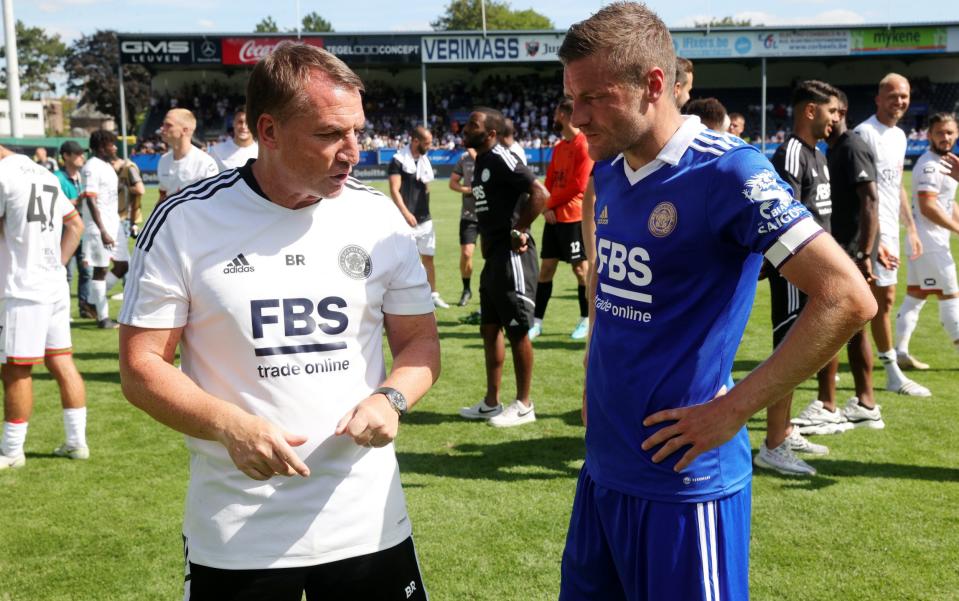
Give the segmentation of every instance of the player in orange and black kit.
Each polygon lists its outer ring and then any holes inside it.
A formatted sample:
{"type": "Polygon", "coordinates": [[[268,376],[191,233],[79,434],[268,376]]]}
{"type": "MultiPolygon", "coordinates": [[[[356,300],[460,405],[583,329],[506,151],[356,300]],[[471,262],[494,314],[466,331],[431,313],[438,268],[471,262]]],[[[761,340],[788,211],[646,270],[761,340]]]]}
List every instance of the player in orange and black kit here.
{"type": "Polygon", "coordinates": [[[542,262],[537,287],[534,323],[528,334],[531,340],[542,334],[542,323],[552,291],[552,282],[559,260],[570,263],[578,282],[578,296],[580,308],[580,319],[570,337],[574,339],[585,339],[588,332],[588,305],[586,297],[587,263],[582,232],[582,205],[584,192],[594,163],[588,156],[586,136],[571,124],[572,102],[564,98],[554,111],[554,129],[563,136],[554,148],[545,183],[550,195],[544,215],[546,222],[543,233],[542,250],[542,262]]]}

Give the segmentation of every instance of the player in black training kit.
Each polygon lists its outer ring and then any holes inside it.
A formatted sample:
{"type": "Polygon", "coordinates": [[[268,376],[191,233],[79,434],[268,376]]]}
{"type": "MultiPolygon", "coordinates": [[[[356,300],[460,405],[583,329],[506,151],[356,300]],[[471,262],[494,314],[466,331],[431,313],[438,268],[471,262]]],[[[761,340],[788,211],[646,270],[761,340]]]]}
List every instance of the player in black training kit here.
{"type": "MultiPolygon", "coordinates": [[[[838,119],[838,90],[823,82],[811,80],[799,83],[793,95],[794,119],[793,132],[776,151],[771,161],[781,178],[791,186],[794,197],[808,209],[819,226],[829,233],[832,207],[828,168],[826,158],[816,147],[817,142],[827,138],[838,119]]],[[[794,455],[796,451],[822,455],[829,453],[827,447],[811,443],[803,438],[799,430],[790,424],[792,393],[767,408],[767,436],[754,460],[756,465],[792,475],[815,474],[815,469],[794,455]]],[[[777,270],[767,269],[770,287],[774,346],[779,346],[807,301],[806,295],[780,275],[777,270]]],[[[837,365],[835,359],[818,373],[820,397],[827,394],[824,379],[834,379],[837,365]]],[[[760,210],[773,216],[774,212],[787,208],[784,200],[773,199],[766,201],[760,210]]]]}
{"type": "Polygon", "coordinates": [[[545,188],[519,158],[500,143],[500,132],[504,131],[505,121],[501,112],[486,108],[478,108],[471,115],[464,129],[464,145],[477,151],[472,182],[481,239],[481,249],[485,262],[480,278],[481,324],[487,375],[486,396],[473,406],[461,408],[460,414],[469,419],[489,419],[491,425],[499,427],[515,426],[534,421],[536,416],[529,396],[534,355],[527,331],[533,323],[538,265],[538,259],[529,227],[542,210],[549,195],[545,188]],[[500,404],[499,391],[505,353],[503,328],[510,342],[516,374],[516,400],[505,408],[500,404]]]}

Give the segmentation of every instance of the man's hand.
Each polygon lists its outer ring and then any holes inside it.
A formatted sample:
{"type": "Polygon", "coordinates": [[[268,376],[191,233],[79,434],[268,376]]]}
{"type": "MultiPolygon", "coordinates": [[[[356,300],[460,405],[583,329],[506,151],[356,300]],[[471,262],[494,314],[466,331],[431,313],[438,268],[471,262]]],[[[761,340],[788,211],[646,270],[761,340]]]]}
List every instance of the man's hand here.
{"type": "MultiPolygon", "coordinates": [[[[867,283],[871,284],[876,281],[876,277],[872,270],[872,262],[870,257],[867,255],[861,259],[854,260],[854,262],[867,283]]],[[[890,269],[892,268],[883,263],[884,267],[890,269]]]]}
{"type": "Polygon", "coordinates": [[[899,257],[891,253],[891,252],[885,245],[880,243],[878,247],[877,259],[880,264],[887,269],[893,270],[898,268],[900,262],[899,257]]]}
{"type": "Polygon", "coordinates": [[[677,451],[690,446],[675,466],[673,471],[680,472],[691,464],[694,459],[704,452],[717,447],[732,439],[746,421],[738,419],[726,406],[716,400],[727,394],[725,385],[714,398],[706,403],[696,406],[661,411],[647,417],[643,423],[647,427],[670,421],[676,422],[660,430],[642,442],[642,449],[647,451],[661,444],[663,445],[652,457],[653,463],[659,463],[677,451]]]}
{"type": "Polygon", "coordinates": [[[555,211],[551,209],[548,209],[542,213],[545,220],[547,224],[556,224],[557,222],[555,211]]]}
{"type": "Polygon", "coordinates": [[[408,210],[404,210],[402,214],[404,218],[410,227],[415,227],[418,225],[417,218],[408,210]]]}
{"type": "Polygon", "coordinates": [[[261,417],[249,414],[243,414],[231,422],[216,438],[227,449],[232,460],[239,470],[254,480],[267,480],[276,475],[291,476],[298,474],[304,477],[309,476],[310,470],[296,454],[291,447],[299,446],[306,442],[306,437],[285,432],[261,417]]]}
{"type": "Polygon", "coordinates": [[[915,229],[911,231],[907,231],[907,240],[910,250],[909,258],[914,260],[920,257],[923,252],[922,244],[915,229]]]}
{"type": "Polygon", "coordinates": [[[103,243],[104,247],[108,248],[112,248],[115,244],[115,240],[106,231],[101,229],[100,235],[102,243],[103,243]]]}
{"type": "Polygon", "coordinates": [[[399,422],[399,415],[384,395],[378,393],[366,398],[340,420],[337,425],[335,431],[336,436],[345,434],[353,438],[354,442],[359,446],[378,447],[386,446],[396,438],[399,422]]]}
{"type": "Polygon", "coordinates": [[[524,232],[518,237],[511,237],[511,246],[514,251],[521,254],[525,253],[529,248],[528,244],[529,236],[524,232]]]}

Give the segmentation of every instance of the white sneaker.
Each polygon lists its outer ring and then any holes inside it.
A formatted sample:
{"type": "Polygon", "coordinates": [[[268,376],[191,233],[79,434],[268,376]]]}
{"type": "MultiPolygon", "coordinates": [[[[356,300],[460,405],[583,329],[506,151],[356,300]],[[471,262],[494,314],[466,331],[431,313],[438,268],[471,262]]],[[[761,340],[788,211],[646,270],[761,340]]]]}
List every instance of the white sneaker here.
{"type": "Polygon", "coordinates": [[[489,419],[499,415],[503,412],[503,408],[502,404],[498,404],[492,407],[486,404],[485,400],[481,400],[471,407],[463,407],[459,410],[459,414],[466,419],[489,419]]]}
{"type": "Polygon", "coordinates": [[[121,301],[123,300],[123,293],[122,291],[117,293],[110,296],[110,300],[121,301]]]}
{"type": "Polygon", "coordinates": [[[906,378],[900,382],[893,380],[887,380],[886,391],[895,392],[901,395],[920,397],[931,397],[931,391],[927,388],[910,379],[906,378]]]}
{"type": "Polygon", "coordinates": [[[873,409],[868,409],[860,405],[857,398],[853,397],[847,403],[843,410],[843,414],[854,427],[858,428],[862,427],[872,429],[883,429],[885,426],[881,416],[880,407],[877,403],[873,409]]]}
{"type": "Polygon", "coordinates": [[[67,443],[64,443],[53,450],[53,455],[60,457],[67,457],[71,459],[82,460],[88,459],[90,455],[89,449],[87,446],[75,447],[68,446],[67,443]]]}
{"type": "Polygon", "coordinates": [[[570,336],[571,339],[578,340],[582,340],[586,338],[588,334],[589,324],[587,317],[582,317],[577,324],[570,336]]]}
{"type": "Polygon", "coordinates": [[[539,337],[542,333],[542,327],[541,323],[533,323],[535,324],[529,328],[528,333],[528,337],[531,341],[539,337]]]}
{"type": "Polygon", "coordinates": [[[20,468],[24,467],[25,463],[25,455],[21,453],[20,455],[14,456],[8,456],[0,453],[0,470],[20,468]]]}
{"type": "Polygon", "coordinates": [[[799,431],[799,427],[793,427],[792,431],[785,441],[793,452],[797,452],[820,456],[824,456],[829,454],[829,450],[826,446],[813,443],[803,437],[799,431]]]}
{"type": "Polygon", "coordinates": [[[897,363],[900,368],[904,370],[929,370],[930,365],[920,361],[910,354],[897,351],[897,363]]]}
{"type": "Polygon", "coordinates": [[[450,308],[449,304],[443,300],[438,292],[432,292],[431,297],[433,303],[435,307],[439,308],[446,309],[450,308]]]}
{"type": "Polygon", "coordinates": [[[841,411],[830,411],[825,409],[823,403],[818,399],[812,401],[799,415],[791,420],[792,425],[798,426],[799,433],[803,435],[823,435],[843,432],[853,428],[841,411]]]}
{"type": "Polygon", "coordinates": [[[533,422],[536,420],[533,403],[531,403],[528,407],[520,401],[516,400],[502,411],[502,413],[490,419],[488,423],[492,426],[497,427],[511,427],[533,422]]]}
{"type": "Polygon", "coordinates": [[[789,442],[785,441],[780,445],[773,449],[767,449],[765,442],[761,443],[759,452],[754,459],[754,464],[758,467],[771,469],[786,475],[816,475],[816,469],[797,457],[789,447],[789,442]]]}

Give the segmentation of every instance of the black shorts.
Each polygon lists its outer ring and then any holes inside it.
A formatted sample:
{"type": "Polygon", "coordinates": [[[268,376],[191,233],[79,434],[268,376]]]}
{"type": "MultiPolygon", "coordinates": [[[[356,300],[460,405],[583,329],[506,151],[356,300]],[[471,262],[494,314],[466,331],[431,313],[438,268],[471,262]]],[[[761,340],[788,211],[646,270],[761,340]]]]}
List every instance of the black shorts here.
{"type": "Polygon", "coordinates": [[[495,249],[486,257],[480,279],[481,324],[495,324],[508,328],[519,328],[528,329],[533,325],[537,281],[539,273],[538,258],[531,238],[528,250],[521,254],[508,249],[495,249]]]}
{"type": "Polygon", "coordinates": [[[461,219],[459,223],[459,235],[460,245],[475,244],[479,233],[477,221],[470,221],[461,219]]]}
{"type": "Polygon", "coordinates": [[[807,302],[808,298],[805,294],[783,277],[775,269],[769,268],[769,281],[771,301],[771,312],[773,332],[773,340],[774,348],[779,346],[807,302]]]}
{"type": "Polygon", "coordinates": [[[310,567],[249,570],[231,570],[212,568],[189,562],[185,583],[184,601],[301,601],[305,590],[307,601],[334,599],[351,599],[375,601],[426,601],[428,597],[424,588],[412,537],[397,545],[378,552],[310,567]]]}
{"type": "Polygon", "coordinates": [[[557,259],[570,263],[577,263],[586,259],[585,251],[583,247],[582,221],[567,223],[545,224],[542,239],[542,259],[557,259]]]}

